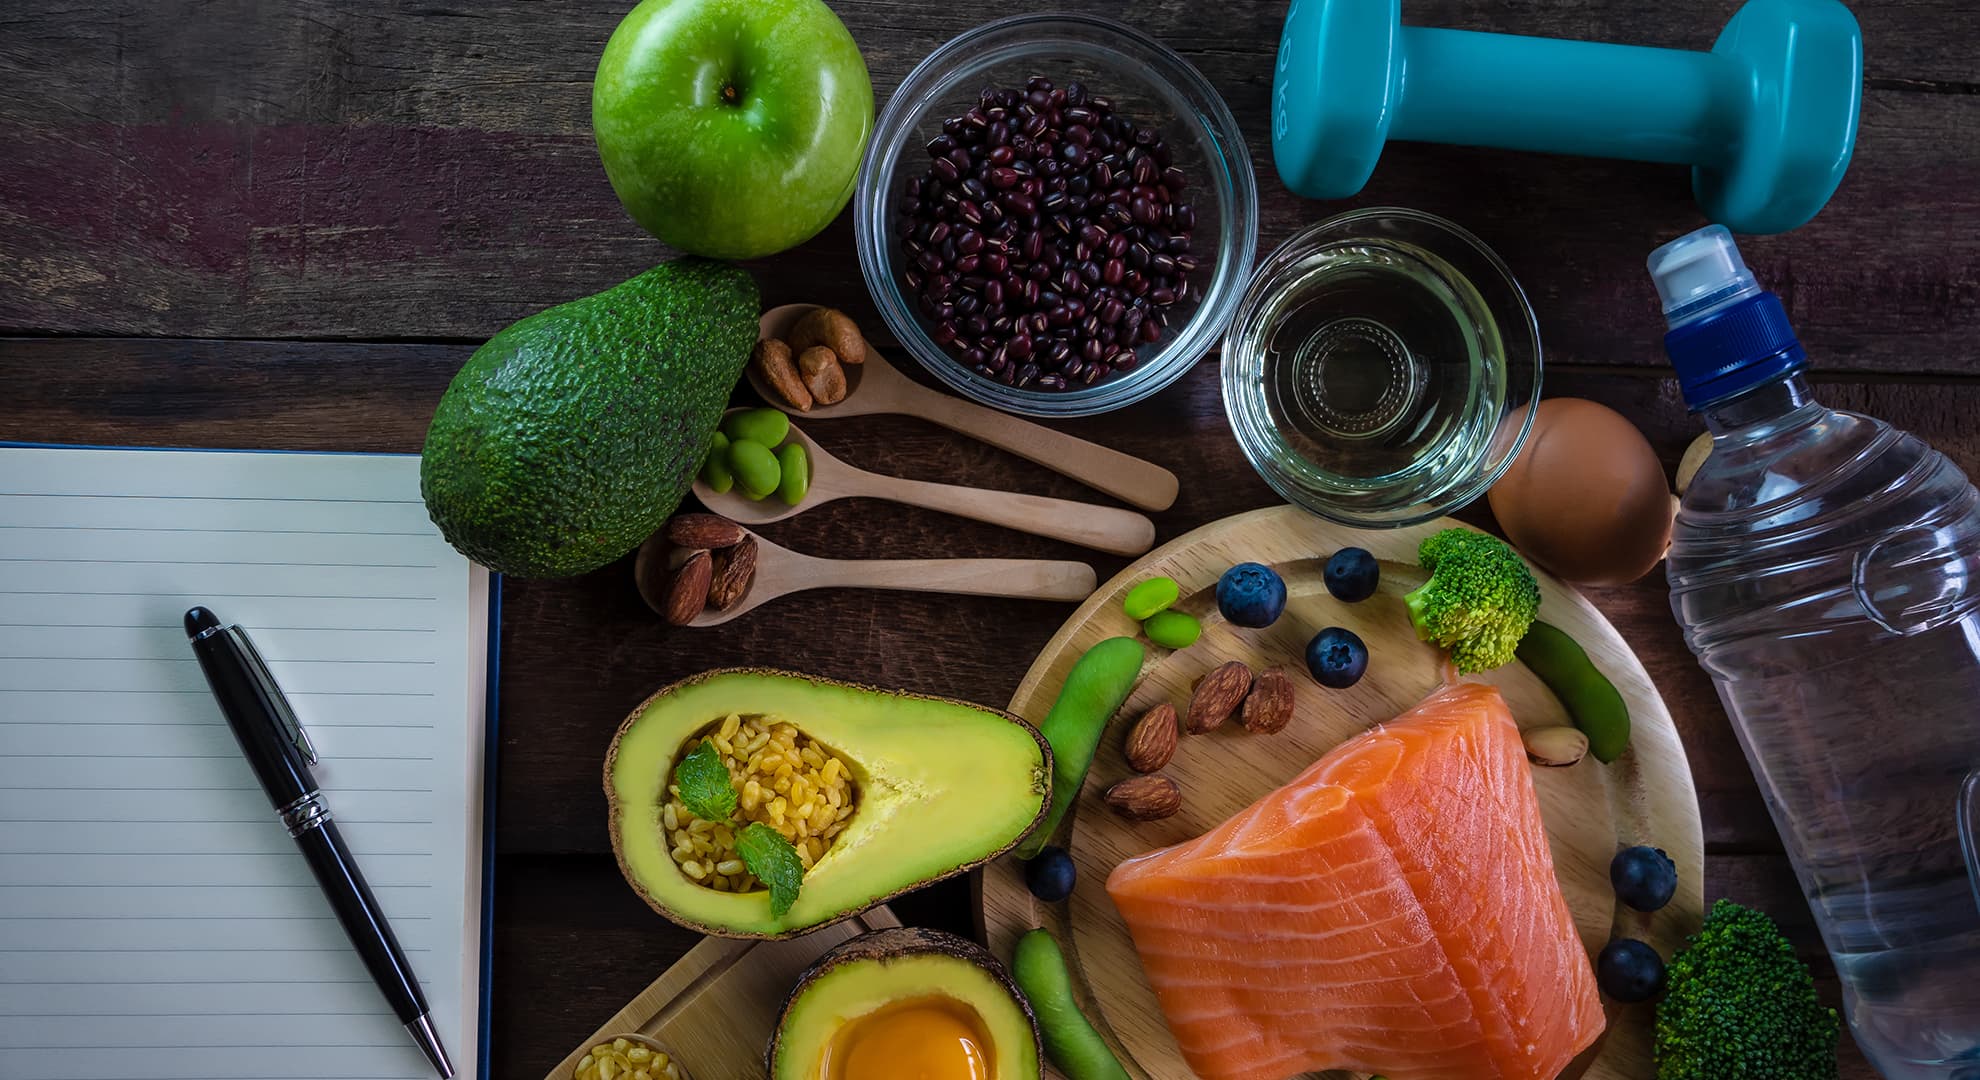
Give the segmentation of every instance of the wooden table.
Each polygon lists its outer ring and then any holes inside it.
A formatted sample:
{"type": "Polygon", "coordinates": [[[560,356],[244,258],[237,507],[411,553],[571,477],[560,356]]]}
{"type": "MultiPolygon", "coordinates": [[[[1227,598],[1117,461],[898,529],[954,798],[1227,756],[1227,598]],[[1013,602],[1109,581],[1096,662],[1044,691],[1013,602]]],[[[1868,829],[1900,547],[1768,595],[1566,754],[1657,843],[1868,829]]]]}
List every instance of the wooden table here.
{"type": "MultiPolygon", "coordinates": [[[[478,343],[510,320],[627,278],[668,254],[622,213],[599,166],[587,124],[592,66],[627,1],[112,0],[89,5],[13,0],[0,13],[0,438],[97,443],[415,451],[447,378],[478,343]]],[[[624,713],[656,686],[710,665],[772,663],[1001,704],[1068,608],[1046,604],[844,593],[786,601],[716,631],[670,632],[640,606],[625,562],[575,581],[509,583],[505,588],[495,952],[494,1075],[533,1080],[694,941],[638,903],[610,861],[598,775],[605,743],[624,713]]],[[[1760,279],[1781,293],[1815,361],[1825,400],[1891,419],[1980,471],[1980,72],[1971,50],[1980,15],[1966,0],[1862,0],[1869,68],[1856,161],[1828,209],[1796,233],[1742,243],[1760,279]]],[[[1354,205],[1403,204],[1449,216],[1482,235],[1523,279],[1544,327],[1548,393],[1595,397],[1636,420],[1670,465],[1696,431],[1664,370],[1657,310],[1641,261],[1651,247],[1701,223],[1683,169],[1398,143],[1354,205]]],[[[1765,811],[1712,690],[1678,637],[1660,577],[1592,595],[1642,657],[1684,731],[1705,815],[1710,894],[1766,907],[1798,938],[1834,999],[1836,987],[1765,811]]],[[[1348,207],[1294,198],[1272,172],[1264,117],[1283,0],[1121,4],[1087,0],[1068,5],[1124,15],[1185,53],[1223,92],[1250,137],[1262,198],[1261,255],[1299,226],[1348,207]]],[[[1231,442],[1211,361],[1147,404],[1065,428],[1168,466],[1184,478],[1180,501],[1158,519],[1162,538],[1274,499],[1231,442]]],[[[1732,10],[1731,0],[1411,1],[1412,22],[1703,49],[1732,10]]],[[[821,554],[1085,556],[1061,545],[933,514],[846,502],[766,530],[776,541],[821,554]]],[[[826,446],[863,467],[1073,497],[1088,493],[1057,475],[915,421],[876,419],[817,425],[826,446]]],[[[897,0],[838,0],[884,98],[919,57],[981,17],[968,7],[897,0]]],[[[769,302],[827,300],[872,320],[844,218],[803,248],[753,265],[769,302]]],[[[964,926],[965,893],[945,886],[899,905],[908,921],[964,926]]],[[[1873,1076],[1853,1049],[1844,1050],[1845,1077],[1873,1076]]],[[[1123,563],[1096,557],[1103,579],[1123,563]]]]}

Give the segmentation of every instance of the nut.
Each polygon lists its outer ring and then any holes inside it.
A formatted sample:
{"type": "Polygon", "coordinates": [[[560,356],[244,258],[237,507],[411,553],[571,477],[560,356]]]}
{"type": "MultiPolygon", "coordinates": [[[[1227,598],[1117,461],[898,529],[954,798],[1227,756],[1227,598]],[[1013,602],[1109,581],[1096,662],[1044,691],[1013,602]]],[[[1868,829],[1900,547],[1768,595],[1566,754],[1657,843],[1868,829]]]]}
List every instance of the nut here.
{"type": "Polygon", "coordinates": [[[1244,728],[1252,733],[1273,734],[1284,729],[1292,719],[1294,712],[1294,685],[1283,669],[1274,667],[1261,672],[1256,676],[1251,689],[1242,706],[1241,719],[1244,728]]]}
{"type": "Polygon", "coordinates": [[[800,376],[793,362],[793,349],[785,342],[771,339],[757,341],[752,353],[751,363],[776,394],[784,399],[786,403],[802,412],[809,411],[812,406],[813,398],[800,376]]]}
{"type": "Polygon", "coordinates": [[[752,582],[757,562],[758,546],[754,537],[745,536],[741,543],[714,556],[712,583],[707,598],[707,605],[718,611],[727,611],[745,596],[752,582]]]}
{"type": "Polygon", "coordinates": [[[1252,685],[1253,678],[1250,669],[1240,661],[1229,661],[1212,670],[1197,683],[1189,703],[1184,728],[1191,735],[1203,734],[1220,726],[1240,707],[1252,685]]]}
{"type": "Polygon", "coordinates": [[[743,541],[748,535],[747,531],[739,524],[717,515],[705,513],[689,513],[679,515],[669,520],[666,526],[666,538],[676,546],[689,549],[704,549],[713,550],[731,547],[743,541]]]}
{"type": "Polygon", "coordinates": [[[1165,767],[1173,757],[1178,744],[1177,713],[1171,704],[1163,702],[1146,711],[1131,730],[1126,743],[1126,756],[1128,764],[1138,773],[1154,773],[1165,767]]]}
{"type": "Polygon", "coordinates": [[[1118,813],[1132,820],[1151,821],[1166,818],[1176,813],[1181,806],[1181,792],[1175,782],[1166,776],[1156,775],[1142,775],[1124,779],[1107,790],[1103,798],[1118,813]]]}
{"type": "Polygon", "coordinates": [[[1675,474],[1674,485],[1676,493],[1681,496],[1686,492],[1692,481],[1714,448],[1713,435],[1709,432],[1705,432],[1696,437],[1687,447],[1683,453],[1675,474]]]}
{"type": "Polygon", "coordinates": [[[670,580],[666,595],[664,617],[668,623],[678,626],[688,625],[704,608],[709,597],[712,580],[712,561],[709,551],[701,550],[693,553],[670,580]]]}
{"type": "Polygon", "coordinates": [[[1528,758],[1533,764],[1546,767],[1563,767],[1575,765],[1585,756],[1589,748],[1588,736],[1575,727],[1561,725],[1532,728],[1521,733],[1528,758]]]}
{"type": "Polygon", "coordinates": [[[821,345],[831,350],[843,364],[863,364],[869,347],[852,319],[839,310],[821,307],[812,310],[799,319],[790,331],[787,340],[790,350],[800,354],[808,348],[821,345]]]}
{"type": "Polygon", "coordinates": [[[839,359],[832,350],[822,345],[805,349],[798,359],[799,369],[806,386],[816,403],[824,405],[835,404],[845,399],[847,392],[847,380],[839,359]]]}

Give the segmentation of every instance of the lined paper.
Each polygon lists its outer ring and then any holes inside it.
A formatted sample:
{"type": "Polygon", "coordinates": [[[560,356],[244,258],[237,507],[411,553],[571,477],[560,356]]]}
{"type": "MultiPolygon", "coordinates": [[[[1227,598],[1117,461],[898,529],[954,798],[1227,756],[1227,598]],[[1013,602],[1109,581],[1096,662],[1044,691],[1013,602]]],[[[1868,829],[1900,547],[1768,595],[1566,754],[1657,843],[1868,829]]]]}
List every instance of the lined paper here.
{"type": "Polygon", "coordinates": [[[405,456],[0,448],[0,1077],[15,1080],[422,1080],[432,1073],[372,984],[227,729],[186,641],[182,613],[200,603],[247,629],[317,747],[325,797],[422,983],[439,1031],[461,1075],[476,1076],[482,794],[488,575],[451,550],[429,521],[418,491],[418,458],[405,456]]]}

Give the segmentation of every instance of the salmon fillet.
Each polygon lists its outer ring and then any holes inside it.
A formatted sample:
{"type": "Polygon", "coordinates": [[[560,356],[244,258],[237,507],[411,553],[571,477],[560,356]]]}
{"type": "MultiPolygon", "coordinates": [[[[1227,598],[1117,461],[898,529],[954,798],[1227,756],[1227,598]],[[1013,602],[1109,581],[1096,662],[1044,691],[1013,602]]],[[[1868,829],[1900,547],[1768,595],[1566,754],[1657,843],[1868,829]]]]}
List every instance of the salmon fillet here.
{"type": "Polygon", "coordinates": [[[1289,783],[1195,840],[1123,861],[1108,878],[1107,890],[1123,916],[1170,1028],[1191,1068],[1206,1080],[1275,1080],[1324,1068],[1383,1073],[1395,1080],[1549,1080],[1602,1032],[1604,1020],[1594,975],[1557,881],[1519,733],[1502,696],[1490,685],[1463,683],[1439,689],[1414,709],[1339,746],[1289,783]]]}

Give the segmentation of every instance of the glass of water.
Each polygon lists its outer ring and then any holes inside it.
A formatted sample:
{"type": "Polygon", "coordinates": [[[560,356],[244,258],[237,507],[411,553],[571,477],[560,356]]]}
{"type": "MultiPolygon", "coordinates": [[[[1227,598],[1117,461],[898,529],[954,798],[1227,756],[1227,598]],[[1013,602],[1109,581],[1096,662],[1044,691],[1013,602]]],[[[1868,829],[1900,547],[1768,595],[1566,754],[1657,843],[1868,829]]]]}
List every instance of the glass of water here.
{"type": "Polygon", "coordinates": [[[1226,409],[1238,440],[1254,467],[1286,499],[1326,518],[1357,527],[1400,527],[1435,518],[1483,494],[1514,459],[1528,432],[1540,386],[1541,350],[1535,317],[1520,287],[1502,261],[1474,235],[1437,216],[1400,208],[1371,208],[1336,216],[1295,235],[1258,266],[1224,342],[1222,381],[1226,409]]]}

